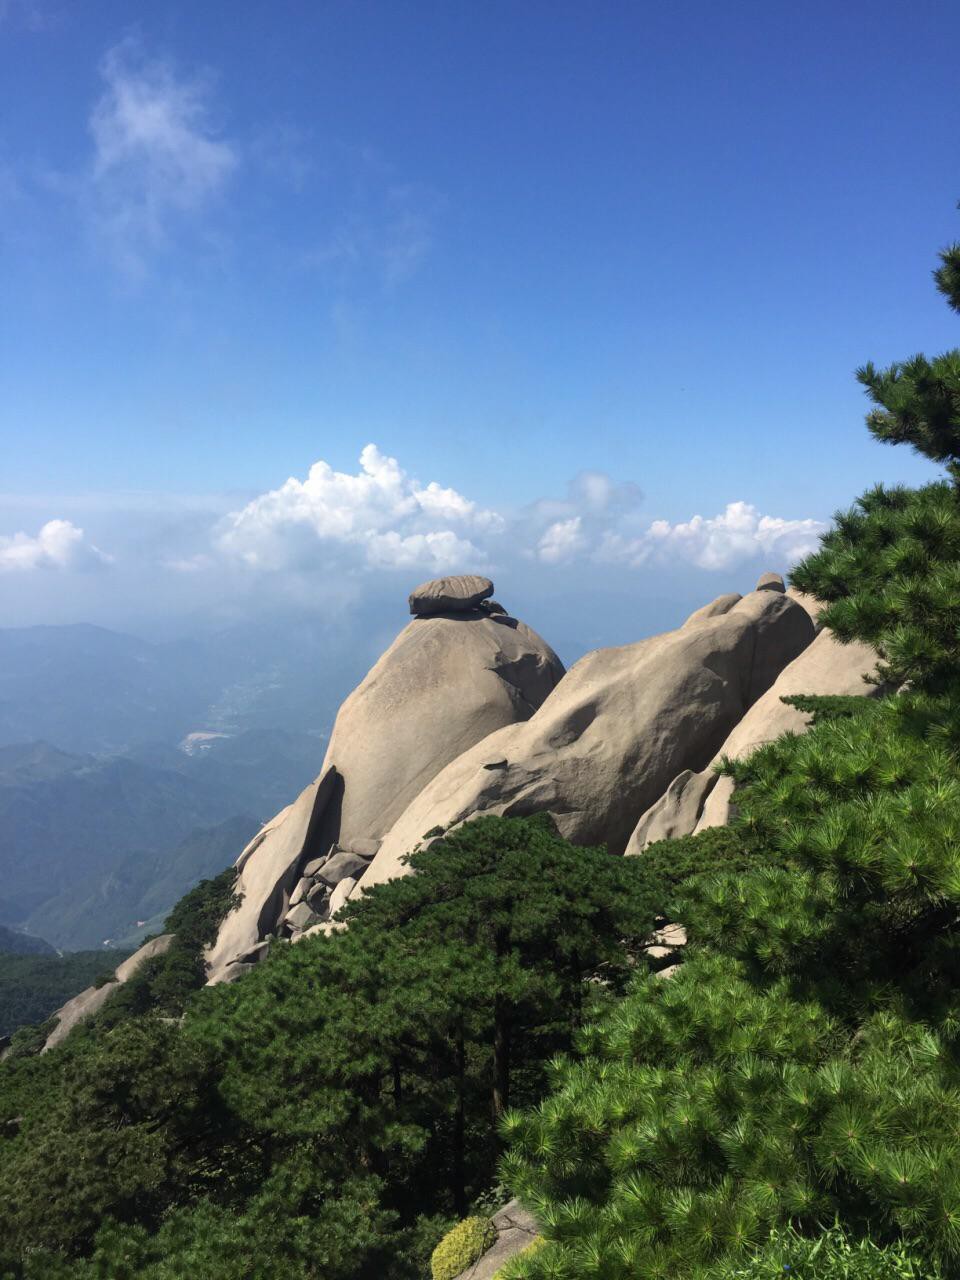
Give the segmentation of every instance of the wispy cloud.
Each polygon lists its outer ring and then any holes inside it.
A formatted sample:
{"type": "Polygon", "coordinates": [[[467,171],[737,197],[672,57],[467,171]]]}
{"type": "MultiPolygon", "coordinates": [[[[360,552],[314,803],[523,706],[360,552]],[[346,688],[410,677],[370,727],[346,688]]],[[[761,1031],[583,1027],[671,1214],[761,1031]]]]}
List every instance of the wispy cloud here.
{"type": "Polygon", "coordinates": [[[6,25],[35,33],[58,29],[62,24],[64,16],[60,8],[42,0],[0,0],[0,27],[6,25]]]}
{"type": "Polygon", "coordinates": [[[110,558],[87,540],[82,529],[67,520],[55,519],[46,522],[35,536],[22,531],[9,536],[0,536],[0,572],[28,572],[43,569],[71,569],[97,567],[110,562],[110,558]]]}
{"type": "Polygon", "coordinates": [[[134,278],[144,275],[150,255],[168,246],[179,229],[206,209],[223,191],[240,162],[238,146],[218,135],[213,116],[210,76],[178,77],[170,62],[147,59],[137,41],[126,40],[106,53],[100,68],[105,89],[90,114],[89,127],[94,147],[92,162],[81,184],[82,199],[99,242],[123,272],[134,278]]]}
{"type": "Polygon", "coordinates": [[[365,275],[387,290],[395,289],[416,274],[434,246],[439,221],[446,205],[445,197],[430,184],[401,180],[393,166],[372,150],[338,149],[326,158],[324,174],[330,211],[323,216],[325,226],[312,247],[300,256],[301,267],[327,275],[338,285],[348,284],[365,275]]]}

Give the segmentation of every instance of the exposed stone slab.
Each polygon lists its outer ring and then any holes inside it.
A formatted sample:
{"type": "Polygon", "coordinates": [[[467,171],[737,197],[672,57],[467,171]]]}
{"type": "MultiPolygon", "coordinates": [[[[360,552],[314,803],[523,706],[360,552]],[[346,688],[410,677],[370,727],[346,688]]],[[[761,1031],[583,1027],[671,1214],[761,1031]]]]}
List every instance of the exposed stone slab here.
{"type": "Polygon", "coordinates": [[[347,878],[359,879],[368,866],[370,859],[351,852],[341,850],[335,853],[328,859],[317,873],[320,880],[332,887],[347,878]]]}
{"type": "Polygon", "coordinates": [[[356,879],[348,877],[340,881],[331,893],[328,910],[329,916],[333,917],[347,901],[358,882],[356,879]]]}
{"type": "Polygon", "coordinates": [[[705,620],[728,613],[743,597],[740,593],[729,593],[720,596],[711,602],[694,611],[683,624],[683,628],[696,625],[705,620]]]}
{"type": "Polygon", "coordinates": [[[145,962],[167,951],[173,940],[172,933],[149,940],[115,969],[115,981],[99,987],[89,987],[67,1002],[53,1015],[59,1021],[48,1037],[41,1052],[45,1052],[62,1042],[72,1029],[98,1012],[118,987],[130,979],[145,962]]]}
{"type": "Polygon", "coordinates": [[[512,1258],[531,1245],[540,1232],[535,1220],[520,1204],[518,1200],[513,1200],[491,1218],[497,1233],[497,1239],[488,1251],[458,1276],[455,1280],[495,1280],[498,1271],[512,1258]]]}
{"type": "Polygon", "coordinates": [[[674,779],[663,794],[642,816],[632,834],[625,851],[629,855],[638,853],[648,846],[660,840],[680,837],[693,831],[716,780],[710,769],[696,773],[686,769],[674,779]]]}

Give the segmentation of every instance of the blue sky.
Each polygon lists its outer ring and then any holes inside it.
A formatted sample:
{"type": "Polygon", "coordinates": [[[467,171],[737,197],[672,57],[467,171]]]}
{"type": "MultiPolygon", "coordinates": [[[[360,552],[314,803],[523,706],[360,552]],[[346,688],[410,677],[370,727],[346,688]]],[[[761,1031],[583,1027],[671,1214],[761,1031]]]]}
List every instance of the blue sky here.
{"type": "Polygon", "coordinates": [[[444,572],[485,567],[521,594],[586,593],[599,641],[660,620],[708,594],[748,586],[756,568],[787,568],[834,511],[875,480],[923,481],[935,473],[924,463],[868,440],[854,367],[957,345],[956,321],[929,283],[936,248],[960,236],[959,10],[954,3],[567,3],[563,0],[317,3],[0,0],[0,604],[4,623],[86,620],[124,623],[241,609],[266,596],[302,606],[335,577],[340,606],[444,572]]]}

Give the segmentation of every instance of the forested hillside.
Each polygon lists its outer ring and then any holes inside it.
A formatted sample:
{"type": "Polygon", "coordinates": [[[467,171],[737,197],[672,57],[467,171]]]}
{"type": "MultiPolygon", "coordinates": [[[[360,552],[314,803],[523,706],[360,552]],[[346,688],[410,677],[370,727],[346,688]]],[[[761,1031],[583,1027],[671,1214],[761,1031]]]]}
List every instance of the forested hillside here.
{"type": "MultiPolygon", "coordinates": [[[[502,1280],[842,1280],[952,1280],[960,1269],[960,351],[859,374],[874,404],[868,427],[880,439],[909,445],[945,468],[948,476],[917,490],[873,487],[837,518],[818,550],[792,571],[793,585],[825,605],[819,621],[839,639],[873,647],[877,697],[795,697],[814,723],[720,766],[735,789],[728,822],[624,856],[562,839],[548,814],[478,817],[429,837],[403,867],[414,873],[370,886],[295,944],[271,935],[239,979],[208,986],[204,952],[237,902],[234,870],[193,889],[166,921],[173,937],[57,1048],[37,1054],[43,1035],[21,1031],[0,1069],[0,1270],[13,1277],[257,1280],[454,1280],[493,1240],[489,1216],[514,1195],[534,1217],[540,1237],[496,1272],[502,1280]]],[[[943,254],[936,284],[960,312],[960,244],[943,254]]]]}
{"type": "Polygon", "coordinates": [[[193,755],[162,743],[142,745],[125,753],[101,757],[68,753],[42,742],[0,747],[0,871],[4,885],[0,917],[69,950],[96,947],[108,938],[115,944],[136,936],[137,923],[163,913],[198,879],[213,874],[231,860],[264,820],[312,777],[323,754],[324,741],[309,734],[254,730],[219,740],[193,755]]]}
{"type": "Polygon", "coordinates": [[[62,956],[54,954],[13,954],[0,952],[0,1036],[8,1036],[27,1024],[42,1024],[55,1010],[80,991],[111,971],[124,956],[122,952],[105,953],[101,950],[75,952],[62,956]]]}

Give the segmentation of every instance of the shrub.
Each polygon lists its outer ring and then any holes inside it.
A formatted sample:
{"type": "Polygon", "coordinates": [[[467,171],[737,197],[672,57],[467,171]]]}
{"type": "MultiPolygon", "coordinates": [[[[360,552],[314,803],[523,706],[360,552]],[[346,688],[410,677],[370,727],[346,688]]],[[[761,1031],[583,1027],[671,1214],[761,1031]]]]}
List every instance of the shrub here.
{"type": "Polygon", "coordinates": [[[496,1231],[490,1219],[478,1217],[470,1217],[461,1221],[443,1238],[434,1251],[431,1258],[431,1270],[432,1280],[454,1280],[461,1272],[474,1263],[489,1249],[496,1239],[496,1231]]]}
{"type": "Polygon", "coordinates": [[[544,1247],[547,1243],[544,1237],[536,1236],[531,1243],[496,1272],[492,1280],[517,1280],[522,1274],[521,1270],[525,1261],[530,1259],[544,1247]]]}
{"type": "Polygon", "coordinates": [[[767,1246],[746,1263],[725,1267],[717,1273],[716,1280],[939,1280],[939,1270],[919,1261],[902,1243],[885,1246],[878,1245],[867,1239],[853,1240],[838,1226],[814,1238],[805,1238],[792,1231],[773,1233],[767,1246]]]}

